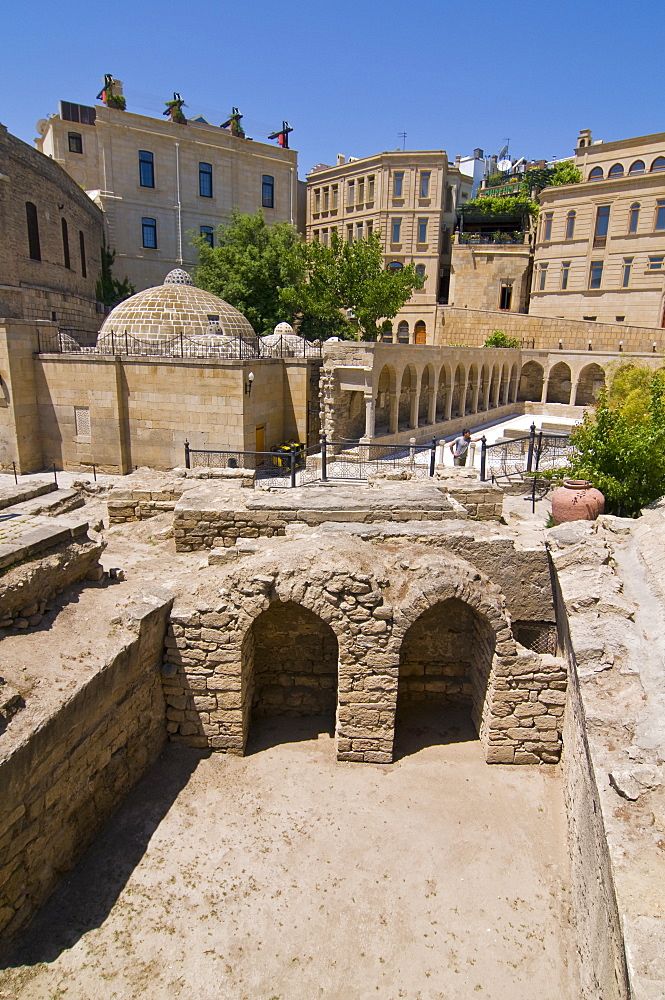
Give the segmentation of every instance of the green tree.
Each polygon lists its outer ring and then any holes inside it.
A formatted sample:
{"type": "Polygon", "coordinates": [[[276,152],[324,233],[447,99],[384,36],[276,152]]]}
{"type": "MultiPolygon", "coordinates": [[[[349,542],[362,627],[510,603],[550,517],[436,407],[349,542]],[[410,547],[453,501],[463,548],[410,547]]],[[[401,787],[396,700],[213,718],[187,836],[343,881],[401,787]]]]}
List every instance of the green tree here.
{"type": "Polygon", "coordinates": [[[135,289],[127,277],[121,281],[113,276],[112,268],[115,258],[115,252],[107,244],[104,235],[101,250],[101,267],[100,276],[96,282],[95,294],[98,301],[111,308],[135,293],[135,289]]]}
{"type": "Polygon", "coordinates": [[[288,223],[267,224],[261,210],[252,216],[234,211],[230,223],[218,227],[216,247],[212,247],[202,238],[195,236],[193,240],[199,251],[199,264],[195,276],[197,285],[223,298],[245,315],[260,336],[272,332],[276,324],[282,321],[293,322],[304,305],[305,268],[300,237],[296,230],[288,223]]]}
{"type": "Polygon", "coordinates": [[[375,232],[367,238],[351,243],[344,242],[334,229],[329,246],[316,242],[303,246],[308,281],[305,292],[304,314],[324,324],[331,323],[339,328],[339,316],[346,317],[348,332],[356,327],[362,339],[375,341],[381,330],[381,320],[391,320],[409,299],[415,289],[422,287],[423,279],[416,274],[415,265],[409,264],[396,271],[388,271],[385,266],[380,234],[375,232]]]}
{"type": "Polygon", "coordinates": [[[662,372],[655,373],[639,366],[622,365],[611,378],[609,389],[601,391],[594,412],[585,414],[583,423],[572,432],[571,439],[577,451],[569,464],[569,472],[576,477],[588,479],[605,494],[608,512],[626,516],[637,516],[643,507],[665,494],[665,379],[662,372]]]}
{"type": "Polygon", "coordinates": [[[563,161],[555,165],[553,169],[552,176],[549,183],[554,186],[579,183],[582,179],[582,174],[572,161],[563,161]]]}
{"type": "Polygon", "coordinates": [[[510,337],[500,330],[496,330],[488,337],[483,346],[485,347],[508,348],[521,348],[521,342],[516,338],[510,337]]]}

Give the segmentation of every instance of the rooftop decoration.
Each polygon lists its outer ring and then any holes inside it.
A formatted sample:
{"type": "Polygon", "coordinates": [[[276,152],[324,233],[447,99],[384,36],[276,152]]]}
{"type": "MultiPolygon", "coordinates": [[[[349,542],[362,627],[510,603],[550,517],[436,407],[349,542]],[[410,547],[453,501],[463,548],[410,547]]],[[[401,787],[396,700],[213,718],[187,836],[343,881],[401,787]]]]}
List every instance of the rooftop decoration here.
{"type": "Polygon", "coordinates": [[[180,124],[187,124],[187,120],[181,108],[186,105],[180,94],[174,91],[173,96],[173,100],[165,102],[166,109],[163,113],[164,116],[168,116],[172,122],[180,124]]]}
{"type": "Polygon", "coordinates": [[[228,120],[221,124],[219,128],[229,129],[232,135],[242,138],[245,138],[245,132],[240,123],[243,116],[237,107],[233,107],[232,112],[228,120]]]}
{"type": "Polygon", "coordinates": [[[293,129],[287,121],[282,121],[282,129],[269,134],[268,139],[278,139],[278,145],[283,148],[289,148],[289,142],[288,137],[289,133],[293,131],[293,129]]]}
{"type": "Polygon", "coordinates": [[[108,107],[120,110],[126,110],[126,98],[120,93],[115,93],[119,86],[119,82],[114,78],[112,74],[104,74],[104,85],[102,89],[95,98],[108,107]]]}

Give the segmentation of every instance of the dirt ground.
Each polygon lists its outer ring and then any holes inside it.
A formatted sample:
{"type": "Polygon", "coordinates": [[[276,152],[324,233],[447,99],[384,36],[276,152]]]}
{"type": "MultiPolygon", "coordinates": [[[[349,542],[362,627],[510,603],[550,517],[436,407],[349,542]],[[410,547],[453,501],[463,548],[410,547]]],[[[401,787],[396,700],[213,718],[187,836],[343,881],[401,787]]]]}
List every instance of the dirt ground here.
{"type": "Polygon", "coordinates": [[[0,973],[0,997],[21,1000],[171,1000],[313,1000],[317,997],[350,1000],[461,1000],[476,995],[492,1000],[574,1000],[579,994],[568,903],[564,812],[558,768],[488,766],[483,762],[479,743],[464,717],[420,718],[403,723],[397,764],[386,766],[335,762],[333,741],[318,720],[269,720],[255,725],[248,757],[208,756],[170,744],[32,925],[10,968],[0,973]]]}

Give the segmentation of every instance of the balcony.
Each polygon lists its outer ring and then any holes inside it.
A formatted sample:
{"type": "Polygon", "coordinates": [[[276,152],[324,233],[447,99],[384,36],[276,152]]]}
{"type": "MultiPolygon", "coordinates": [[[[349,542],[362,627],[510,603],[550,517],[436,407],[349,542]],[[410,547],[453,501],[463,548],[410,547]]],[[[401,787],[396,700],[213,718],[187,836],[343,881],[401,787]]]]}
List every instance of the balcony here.
{"type": "Polygon", "coordinates": [[[496,232],[492,233],[454,233],[454,245],[465,246],[520,246],[529,245],[529,233],[516,231],[511,233],[496,232]]]}

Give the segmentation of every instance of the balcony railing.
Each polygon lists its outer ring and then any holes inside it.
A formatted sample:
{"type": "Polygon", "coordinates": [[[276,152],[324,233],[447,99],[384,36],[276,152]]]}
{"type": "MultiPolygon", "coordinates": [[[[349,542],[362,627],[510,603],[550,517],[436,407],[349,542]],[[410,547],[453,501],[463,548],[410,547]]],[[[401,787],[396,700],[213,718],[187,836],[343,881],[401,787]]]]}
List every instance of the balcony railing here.
{"type": "Polygon", "coordinates": [[[454,241],[456,245],[491,245],[495,246],[518,245],[528,244],[529,240],[528,233],[513,232],[515,233],[495,233],[491,234],[471,233],[456,233],[454,241]]]}

